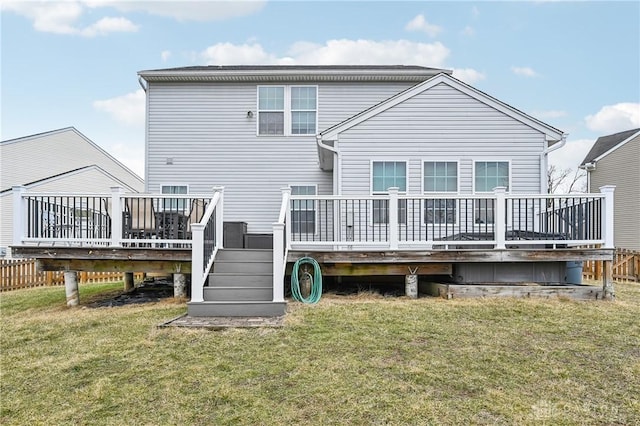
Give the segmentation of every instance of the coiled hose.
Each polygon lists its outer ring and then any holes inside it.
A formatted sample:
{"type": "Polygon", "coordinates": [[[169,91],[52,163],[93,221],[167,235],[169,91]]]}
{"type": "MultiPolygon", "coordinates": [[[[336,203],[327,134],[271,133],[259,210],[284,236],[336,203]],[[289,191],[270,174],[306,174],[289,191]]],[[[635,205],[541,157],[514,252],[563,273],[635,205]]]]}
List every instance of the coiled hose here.
{"type": "Polygon", "coordinates": [[[302,257],[296,261],[293,267],[291,277],[291,291],[294,299],[303,303],[312,304],[318,303],[321,297],[322,291],[322,276],[320,267],[316,260],[310,257],[302,257]],[[303,271],[303,276],[311,280],[311,289],[309,297],[306,298],[301,295],[299,281],[299,266],[309,264],[313,265],[314,272],[312,276],[308,271],[303,271]]]}

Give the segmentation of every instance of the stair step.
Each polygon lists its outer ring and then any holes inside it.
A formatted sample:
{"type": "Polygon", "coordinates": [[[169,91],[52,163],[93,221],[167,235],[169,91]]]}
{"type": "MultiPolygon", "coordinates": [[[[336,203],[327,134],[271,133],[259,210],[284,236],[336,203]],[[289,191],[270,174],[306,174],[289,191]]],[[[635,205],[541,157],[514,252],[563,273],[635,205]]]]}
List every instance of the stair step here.
{"type": "Polygon", "coordinates": [[[273,301],[273,292],[271,287],[234,287],[217,286],[213,287],[204,287],[204,300],[207,301],[273,301]]]}
{"type": "Polygon", "coordinates": [[[217,301],[206,301],[202,302],[187,302],[188,315],[194,317],[220,317],[224,316],[237,317],[266,316],[265,317],[284,315],[286,308],[286,302],[245,301],[243,302],[217,301]]]}
{"type": "Polygon", "coordinates": [[[242,261],[233,262],[225,260],[226,261],[219,261],[215,260],[212,273],[226,273],[249,274],[270,274],[273,270],[273,266],[272,262],[252,261],[242,261]]]}
{"type": "Polygon", "coordinates": [[[256,249],[220,249],[216,256],[216,261],[223,261],[227,260],[232,261],[272,261],[273,257],[273,253],[272,250],[256,249]]]}
{"type": "Polygon", "coordinates": [[[209,274],[209,286],[214,287],[218,286],[235,287],[251,286],[256,287],[272,287],[273,279],[273,273],[263,273],[241,274],[228,272],[226,273],[215,273],[209,274]]]}

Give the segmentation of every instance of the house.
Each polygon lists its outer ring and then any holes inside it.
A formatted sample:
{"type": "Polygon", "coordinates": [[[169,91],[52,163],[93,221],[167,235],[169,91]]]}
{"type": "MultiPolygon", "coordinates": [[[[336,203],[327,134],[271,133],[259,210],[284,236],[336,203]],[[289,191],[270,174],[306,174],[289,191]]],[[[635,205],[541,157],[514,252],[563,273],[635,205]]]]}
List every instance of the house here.
{"type": "Polygon", "coordinates": [[[122,190],[88,197],[92,204],[107,207],[87,208],[72,215],[109,217],[109,224],[93,236],[57,238],[42,218],[56,208],[41,194],[13,191],[21,212],[16,215],[16,253],[39,258],[44,269],[82,270],[97,267],[129,271],[160,271],[191,275],[191,300],[187,305],[190,316],[281,315],[285,310],[285,278],[304,256],[317,259],[324,276],[418,275],[447,281],[428,287],[429,292],[457,298],[458,289],[491,292],[500,285],[538,282],[542,286],[510,286],[509,294],[573,294],[591,298],[612,297],[611,274],[606,273],[602,289],[591,286],[567,286],[567,261],[597,260],[609,267],[613,257],[613,188],[604,185],[594,194],[546,194],[547,155],[565,144],[563,132],[452,77],[448,70],[411,66],[197,66],[139,72],[140,82],[147,95],[145,176],[146,194],[126,194],[122,190]],[[51,249],[62,241],[74,246],[51,249]],[[494,284],[490,290],[476,284],[494,284]]]}
{"type": "Polygon", "coordinates": [[[616,185],[615,212],[614,222],[615,226],[615,247],[640,251],[640,221],[639,217],[640,207],[640,128],[637,128],[605,136],[599,137],[594,144],[579,167],[586,170],[588,175],[588,188],[590,192],[604,184],[616,185]]]}
{"type": "Polygon", "coordinates": [[[60,129],[0,142],[0,183],[0,250],[8,256],[7,248],[13,241],[13,210],[12,187],[23,186],[31,191],[52,192],[104,192],[115,186],[123,187],[130,192],[141,192],[145,187],[142,179],[104,150],[72,126],[60,129]]]}

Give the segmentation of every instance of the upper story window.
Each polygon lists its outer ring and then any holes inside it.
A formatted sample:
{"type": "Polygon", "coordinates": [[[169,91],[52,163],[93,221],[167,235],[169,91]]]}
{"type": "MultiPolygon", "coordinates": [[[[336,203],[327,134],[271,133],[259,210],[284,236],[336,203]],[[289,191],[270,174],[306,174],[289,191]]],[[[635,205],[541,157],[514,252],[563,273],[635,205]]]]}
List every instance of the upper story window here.
{"type": "Polygon", "coordinates": [[[317,86],[258,86],[258,135],[315,135],[317,128],[317,86]]]}

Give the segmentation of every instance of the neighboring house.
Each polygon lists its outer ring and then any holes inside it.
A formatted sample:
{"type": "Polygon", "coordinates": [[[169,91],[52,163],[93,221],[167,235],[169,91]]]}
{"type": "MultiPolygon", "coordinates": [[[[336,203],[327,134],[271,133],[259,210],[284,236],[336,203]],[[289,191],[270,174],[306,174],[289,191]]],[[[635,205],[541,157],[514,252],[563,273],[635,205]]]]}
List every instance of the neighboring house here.
{"type": "Polygon", "coordinates": [[[452,77],[450,71],[415,66],[199,66],[193,67],[143,71],[138,74],[146,81],[147,101],[146,183],[148,192],[208,192],[215,185],[225,186],[225,221],[246,221],[248,233],[270,233],[272,223],[276,221],[281,200],[280,187],[290,185],[294,194],[317,195],[381,194],[391,186],[398,186],[401,194],[420,194],[432,192],[471,194],[490,192],[497,186],[506,186],[509,193],[544,193],[548,152],[564,144],[562,132],[452,77]]]}
{"type": "Polygon", "coordinates": [[[0,142],[0,192],[0,250],[6,254],[6,248],[12,244],[12,229],[13,225],[12,206],[13,202],[12,193],[12,186],[25,186],[29,191],[54,192],[109,192],[111,187],[119,186],[128,192],[139,192],[144,190],[144,181],[133,172],[73,127],[61,129],[0,142]]]}
{"type": "Polygon", "coordinates": [[[616,185],[615,196],[614,223],[615,244],[617,248],[640,250],[640,128],[637,128],[598,138],[580,166],[588,172],[588,192],[595,192],[603,185],[607,184],[616,185]]]}

